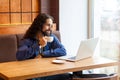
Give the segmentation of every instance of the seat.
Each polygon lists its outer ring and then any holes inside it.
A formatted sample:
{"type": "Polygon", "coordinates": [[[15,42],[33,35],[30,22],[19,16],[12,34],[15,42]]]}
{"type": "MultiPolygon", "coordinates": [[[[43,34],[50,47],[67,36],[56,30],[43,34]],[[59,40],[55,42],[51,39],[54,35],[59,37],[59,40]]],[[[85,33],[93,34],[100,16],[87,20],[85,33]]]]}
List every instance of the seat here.
{"type": "Polygon", "coordinates": [[[118,80],[118,75],[116,74],[112,74],[104,77],[97,77],[93,78],[92,76],[92,78],[88,77],[89,78],[85,77],[87,78],[74,78],[71,80],[118,80]]]}

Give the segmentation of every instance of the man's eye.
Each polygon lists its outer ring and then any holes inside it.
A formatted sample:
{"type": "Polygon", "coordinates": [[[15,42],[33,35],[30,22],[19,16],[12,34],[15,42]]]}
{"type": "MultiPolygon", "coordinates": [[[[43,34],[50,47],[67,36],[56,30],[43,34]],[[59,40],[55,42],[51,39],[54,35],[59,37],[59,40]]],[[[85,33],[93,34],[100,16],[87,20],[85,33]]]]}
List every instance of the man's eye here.
{"type": "Polygon", "coordinates": [[[51,26],[49,23],[48,26],[51,26]]]}
{"type": "Polygon", "coordinates": [[[46,26],[53,27],[53,24],[45,24],[46,26]]]}
{"type": "Polygon", "coordinates": [[[50,24],[48,26],[52,27],[54,25],[50,24]]]}

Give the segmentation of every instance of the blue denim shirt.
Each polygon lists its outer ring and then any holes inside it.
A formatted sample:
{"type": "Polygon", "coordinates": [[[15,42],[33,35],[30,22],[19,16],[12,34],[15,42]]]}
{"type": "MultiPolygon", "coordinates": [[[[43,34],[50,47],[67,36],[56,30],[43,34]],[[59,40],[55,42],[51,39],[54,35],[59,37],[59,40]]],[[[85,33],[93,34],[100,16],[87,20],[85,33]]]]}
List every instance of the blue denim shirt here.
{"type": "MultiPolygon", "coordinates": [[[[31,39],[25,39],[21,40],[21,41],[19,45],[17,53],[16,51],[16,56],[17,60],[34,59],[32,58],[34,58],[39,54],[39,50],[40,50],[38,42],[40,42],[36,39],[35,38],[31,39]]],[[[60,42],[56,36],[52,34],[51,37],[52,35],[54,39],[53,42],[48,42],[46,46],[43,48],[42,57],[55,57],[62,56],[66,55],[66,50],[62,44],[60,42]]]]}

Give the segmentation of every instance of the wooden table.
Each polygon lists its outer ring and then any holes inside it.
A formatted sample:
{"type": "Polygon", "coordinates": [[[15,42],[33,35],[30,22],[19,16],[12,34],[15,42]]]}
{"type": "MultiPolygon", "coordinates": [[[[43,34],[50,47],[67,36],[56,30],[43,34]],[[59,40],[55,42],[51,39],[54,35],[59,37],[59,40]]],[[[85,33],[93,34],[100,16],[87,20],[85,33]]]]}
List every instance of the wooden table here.
{"type": "Polygon", "coordinates": [[[2,63],[0,63],[0,77],[4,78],[6,80],[22,80],[32,78],[45,76],[59,74],[69,72],[84,70],[98,68],[111,66],[115,66],[119,64],[117,63],[119,62],[110,60],[103,58],[89,58],[85,59],[75,62],[69,62],[67,61],[63,64],[53,64],[52,61],[56,58],[38,58],[34,59],[21,61],[17,61],[2,63]]]}

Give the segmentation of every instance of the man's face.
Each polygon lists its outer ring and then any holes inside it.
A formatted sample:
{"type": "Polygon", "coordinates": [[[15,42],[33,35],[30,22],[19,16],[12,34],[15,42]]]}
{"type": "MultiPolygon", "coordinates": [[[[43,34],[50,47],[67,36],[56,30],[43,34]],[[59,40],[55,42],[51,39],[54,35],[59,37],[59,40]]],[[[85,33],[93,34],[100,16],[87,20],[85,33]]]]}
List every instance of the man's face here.
{"type": "Polygon", "coordinates": [[[53,23],[52,19],[47,19],[45,24],[43,24],[43,28],[42,31],[44,35],[49,36],[50,35],[52,31],[51,32],[51,28],[53,24],[53,23]]]}

